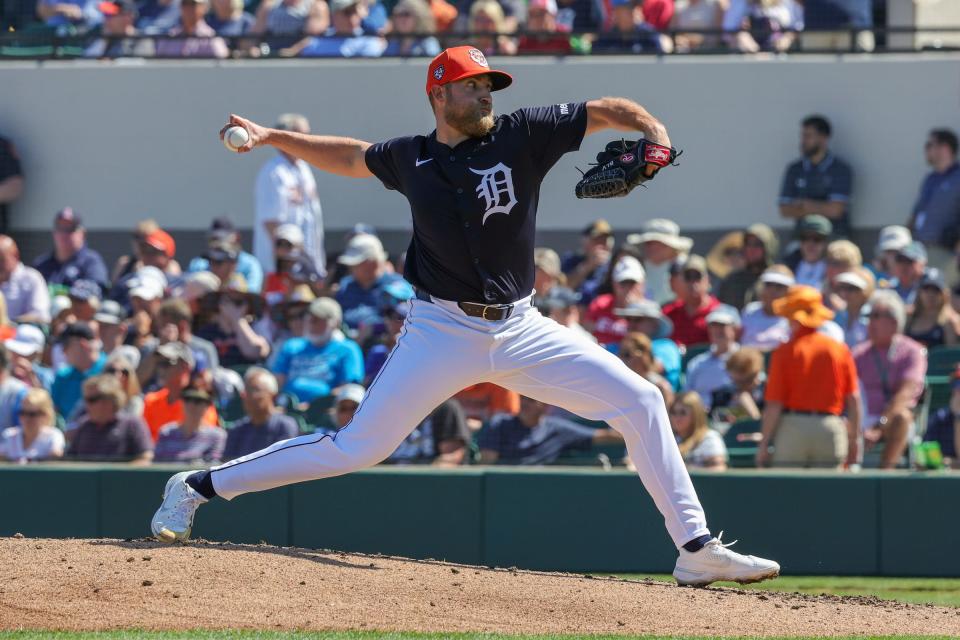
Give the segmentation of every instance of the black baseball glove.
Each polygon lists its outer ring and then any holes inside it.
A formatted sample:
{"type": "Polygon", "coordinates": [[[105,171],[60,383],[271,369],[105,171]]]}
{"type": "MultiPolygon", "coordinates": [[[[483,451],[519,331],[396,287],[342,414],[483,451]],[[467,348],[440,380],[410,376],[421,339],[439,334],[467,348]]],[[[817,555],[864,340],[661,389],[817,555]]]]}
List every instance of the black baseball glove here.
{"type": "Polygon", "coordinates": [[[615,141],[608,143],[606,147],[597,157],[597,164],[583,174],[582,179],[576,184],[575,193],[578,198],[608,198],[625,196],[637,186],[653,178],[661,168],[674,164],[675,159],[682,153],[674,148],[657,144],[645,139],[637,141],[615,141]]]}

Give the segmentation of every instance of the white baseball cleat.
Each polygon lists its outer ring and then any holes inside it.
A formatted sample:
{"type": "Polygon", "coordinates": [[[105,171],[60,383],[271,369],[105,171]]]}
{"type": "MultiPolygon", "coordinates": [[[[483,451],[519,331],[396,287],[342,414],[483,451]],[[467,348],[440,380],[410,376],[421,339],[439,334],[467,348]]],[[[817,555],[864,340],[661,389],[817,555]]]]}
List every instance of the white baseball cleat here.
{"type": "Polygon", "coordinates": [[[778,576],[781,568],[777,562],[748,555],[742,555],[729,549],[735,542],[724,545],[721,541],[722,534],[711,540],[701,549],[693,553],[681,548],[673,574],[680,586],[705,586],[717,581],[730,581],[742,584],[758,582],[778,576]]]}
{"type": "Polygon", "coordinates": [[[209,501],[184,482],[186,478],[197,471],[185,471],[173,475],[166,484],[163,494],[163,501],[151,520],[151,530],[155,538],[162,543],[169,544],[179,541],[184,543],[189,539],[195,512],[200,505],[209,501]]]}

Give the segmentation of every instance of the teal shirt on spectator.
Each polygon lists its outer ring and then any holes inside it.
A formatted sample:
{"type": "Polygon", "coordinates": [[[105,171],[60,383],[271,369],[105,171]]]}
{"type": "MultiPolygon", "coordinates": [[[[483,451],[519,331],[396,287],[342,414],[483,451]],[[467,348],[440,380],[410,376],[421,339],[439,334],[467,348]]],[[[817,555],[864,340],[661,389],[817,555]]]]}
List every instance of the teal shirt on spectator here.
{"type": "Polygon", "coordinates": [[[82,385],[89,378],[102,372],[107,359],[106,354],[101,353],[100,357],[88,371],[82,372],[69,365],[60,368],[56,373],[52,387],[51,394],[56,411],[66,419],[70,418],[82,398],[82,385]]]}
{"type": "Polygon", "coordinates": [[[272,372],[286,376],[283,391],[293,393],[300,401],[310,402],[317,398],[330,395],[333,389],[347,383],[362,383],[364,375],[363,357],[359,344],[346,338],[331,340],[318,347],[305,338],[291,338],[283,344],[273,364],[272,372]]]}

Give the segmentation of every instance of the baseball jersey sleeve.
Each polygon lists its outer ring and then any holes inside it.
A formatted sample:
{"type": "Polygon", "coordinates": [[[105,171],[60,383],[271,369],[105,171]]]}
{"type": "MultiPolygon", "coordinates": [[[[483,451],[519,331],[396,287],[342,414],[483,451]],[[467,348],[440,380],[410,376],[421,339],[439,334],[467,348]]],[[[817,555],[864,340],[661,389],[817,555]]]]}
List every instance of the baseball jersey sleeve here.
{"type": "Polygon", "coordinates": [[[541,171],[544,176],[564,154],[578,150],[586,132],[587,120],[587,110],[585,101],[578,103],[562,103],[545,107],[535,107],[522,109],[518,112],[526,121],[532,148],[541,171]]]}
{"type": "Polygon", "coordinates": [[[380,180],[387,189],[394,190],[404,193],[400,169],[400,159],[406,143],[409,142],[409,138],[396,138],[383,142],[375,143],[366,150],[365,159],[368,169],[380,180]]]}

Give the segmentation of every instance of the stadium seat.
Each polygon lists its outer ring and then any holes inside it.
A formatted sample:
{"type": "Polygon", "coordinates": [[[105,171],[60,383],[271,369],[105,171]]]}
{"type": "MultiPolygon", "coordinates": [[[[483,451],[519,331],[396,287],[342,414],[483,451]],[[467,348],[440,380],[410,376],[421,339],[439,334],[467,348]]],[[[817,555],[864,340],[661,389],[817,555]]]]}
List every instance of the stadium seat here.
{"type": "Polygon", "coordinates": [[[934,376],[944,376],[952,374],[960,360],[960,346],[950,346],[945,345],[931,348],[928,353],[928,364],[927,375],[934,376]]]}
{"type": "Polygon", "coordinates": [[[729,456],[729,466],[733,468],[751,468],[755,466],[755,457],[758,447],[759,438],[761,431],[761,420],[741,420],[732,424],[724,435],[724,440],[729,456]]]}

